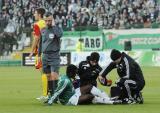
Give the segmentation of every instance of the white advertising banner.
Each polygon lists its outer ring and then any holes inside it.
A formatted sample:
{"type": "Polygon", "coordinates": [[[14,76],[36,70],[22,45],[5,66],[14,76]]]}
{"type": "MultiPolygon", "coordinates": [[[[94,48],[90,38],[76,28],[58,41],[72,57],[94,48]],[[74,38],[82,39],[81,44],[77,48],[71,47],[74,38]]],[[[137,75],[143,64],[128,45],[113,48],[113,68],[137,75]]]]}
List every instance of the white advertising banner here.
{"type": "MultiPolygon", "coordinates": [[[[82,61],[86,60],[86,57],[89,56],[90,56],[91,52],[72,52],[71,55],[71,63],[75,65],[77,65],[82,61]]],[[[97,52],[100,54],[100,58],[99,62],[100,66],[104,67],[104,66],[108,65],[111,61],[110,56],[110,51],[106,51],[108,52],[97,52]]]]}

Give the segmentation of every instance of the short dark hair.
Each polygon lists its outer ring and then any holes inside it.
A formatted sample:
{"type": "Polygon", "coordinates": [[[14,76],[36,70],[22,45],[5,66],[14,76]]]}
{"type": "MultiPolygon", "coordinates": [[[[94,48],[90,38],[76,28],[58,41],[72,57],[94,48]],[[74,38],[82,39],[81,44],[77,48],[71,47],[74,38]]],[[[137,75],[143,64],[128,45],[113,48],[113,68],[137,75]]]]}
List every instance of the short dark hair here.
{"type": "Polygon", "coordinates": [[[100,57],[99,53],[95,52],[92,52],[90,56],[90,61],[94,61],[98,62],[100,57]]]}
{"type": "Polygon", "coordinates": [[[75,74],[76,76],[77,71],[77,67],[75,65],[71,64],[70,63],[67,67],[66,72],[67,76],[70,78],[74,77],[75,74]]]}
{"type": "Polygon", "coordinates": [[[111,51],[110,58],[114,61],[120,58],[122,54],[119,50],[114,49],[111,51]]]}
{"type": "Polygon", "coordinates": [[[45,13],[45,9],[43,8],[38,8],[36,9],[37,13],[41,15],[41,18],[43,18],[43,16],[45,13]]]}

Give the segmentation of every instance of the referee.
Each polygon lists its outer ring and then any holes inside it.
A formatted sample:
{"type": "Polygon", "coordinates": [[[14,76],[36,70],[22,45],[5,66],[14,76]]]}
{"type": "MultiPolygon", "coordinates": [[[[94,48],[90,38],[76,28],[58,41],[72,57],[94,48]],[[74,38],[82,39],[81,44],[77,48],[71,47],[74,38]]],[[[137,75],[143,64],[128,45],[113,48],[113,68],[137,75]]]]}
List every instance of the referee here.
{"type": "Polygon", "coordinates": [[[48,91],[50,95],[52,95],[54,94],[54,90],[56,89],[58,77],[60,64],[60,38],[61,38],[63,33],[62,29],[57,26],[56,25],[54,20],[53,17],[52,13],[48,12],[47,12],[44,17],[46,24],[46,29],[45,27],[42,31],[41,29],[41,35],[42,33],[40,40],[38,53],[39,59],[37,60],[41,60],[41,52],[42,54],[42,62],[43,72],[47,75],[48,83],[48,91]]]}

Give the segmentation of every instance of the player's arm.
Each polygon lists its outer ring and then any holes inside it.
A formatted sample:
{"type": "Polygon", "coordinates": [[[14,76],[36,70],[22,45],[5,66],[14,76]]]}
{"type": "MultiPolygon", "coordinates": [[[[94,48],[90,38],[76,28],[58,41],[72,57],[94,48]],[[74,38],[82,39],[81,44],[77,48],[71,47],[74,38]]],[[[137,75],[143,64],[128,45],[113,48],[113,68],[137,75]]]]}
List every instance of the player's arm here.
{"type": "Polygon", "coordinates": [[[41,57],[42,49],[42,37],[40,37],[38,49],[38,57],[41,57]]]}
{"type": "Polygon", "coordinates": [[[40,34],[40,29],[38,25],[36,23],[33,28],[34,28],[34,39],[32,45],[31,52],[29,57],[31,58],[33,54],[36,50],[39,44],[40,34]]]}
{"type": "Polygon", "coordinates": [[[41,58],[42,48],[42,37],[40,37],[38,49],[38,62],[41,62],[41,58]]]}
{"type": "Polygon", "coordinates": [[[60,27],[56,26],[53,31],[54,31],[55,36],[59,38],[61,38],[63,34],[63,31],[60,27]]]}
{"type": "Polygon", "coordinates": [[[48,104],[51,105],[58,96],[64,92],[65,88],[66,88],[69,81],[67,80],[62,80],[61,82],[61,79],[58,83],[58,87],[57,87],[53,96],[49,99],[48,104]]]}
{"type": "Polygon", "coordinates": [[[36,35],[33,41],[31,52],[34,53],[36,50],[37,46],[39,42],[39,37],[37,36],[36,35]]]}
{"type": "Polygon", "coordinates": [[[106,75],[110,72],[111,72],[112,69],[116,68],[116,63],[112,62],[110,64],[100,72],[100,76],[102,77],[106,77],[106,75]]]}
{"type": "MultiPolygon", "coordinates": [[[[115,62],[111,62],[108,66],[101,71],[98,77],[98,78],[100,82],[100,83],[104,84],[106,84],[104,83],[106,80],[106,83],[107,83],[107,79],[106,78],[107,74],[110,72],[111,72],[112,69],[116,68],[116,63],[115,62]]],[[[112,80],[111,83],[109,85],[107,84],[105,85],[111,86],[110,85],[112,84],[112,80]]]]}

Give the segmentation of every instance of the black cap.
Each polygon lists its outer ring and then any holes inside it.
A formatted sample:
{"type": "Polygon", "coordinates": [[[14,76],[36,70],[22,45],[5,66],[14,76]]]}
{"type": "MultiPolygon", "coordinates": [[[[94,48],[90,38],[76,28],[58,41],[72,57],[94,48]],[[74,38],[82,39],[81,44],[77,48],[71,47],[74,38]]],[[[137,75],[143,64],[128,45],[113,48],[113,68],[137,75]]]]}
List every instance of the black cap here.
{"type": "Polygon", "coordinates": [[[92,52],[90,56],[90,61],[94,61],[98,62],[100,57],[99,53],[95,52],[92,52]]]}
{"type": "Polygon", "coordinates": [[[110,58],[114,61],[120,58],[122,54],[121,53],[119,50],[114,49],[111,51],[110,58]]]}

